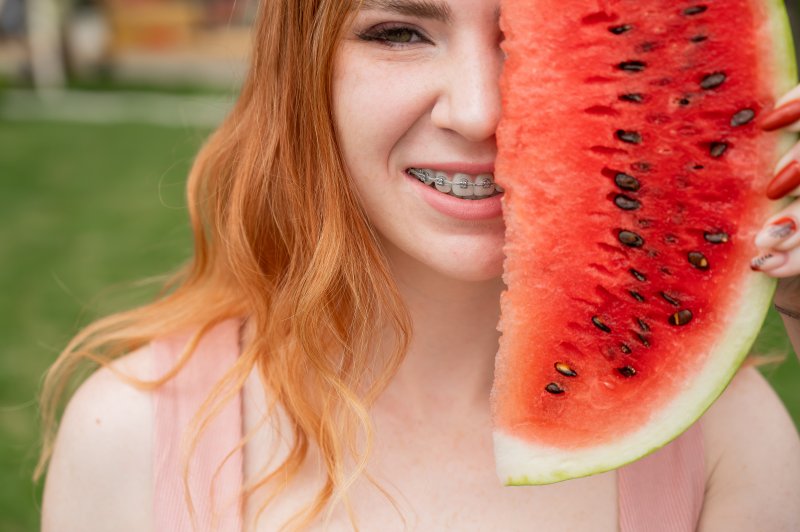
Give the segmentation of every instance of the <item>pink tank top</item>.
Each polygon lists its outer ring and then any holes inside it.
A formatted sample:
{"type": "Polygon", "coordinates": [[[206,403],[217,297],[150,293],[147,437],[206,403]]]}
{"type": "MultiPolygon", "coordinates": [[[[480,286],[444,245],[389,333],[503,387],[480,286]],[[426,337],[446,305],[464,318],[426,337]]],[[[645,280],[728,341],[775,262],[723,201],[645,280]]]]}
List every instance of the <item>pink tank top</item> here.
{"type": "MultiPolygon", "coordinates": [[[[157,532],[223,531],[237,532],[242,530],[242,509],[238,496],[243,480],[241,452],[233,452],[242,436],[241,396],[232,400],[203,433],[189,464],[188,486],[195,514],[193,525],[183,480],[181,437],[200,406],[220,377],[237,359],[239,348],[239,321],[228,321],[219,325],[202,338],[193,356],[178,375],[154,392],[154,527],[157,532]]],[[[618,470],[619,527],[622,532],[687,532],[696,530],[702,506],[705,487],[705,471],[703,441],[700,425],[696,423],[681,436],[657,452],[618,470]]],[[[154,375],[161,376],[175,365],[189,339],[189,335],[152,342],[154,375]]]]}

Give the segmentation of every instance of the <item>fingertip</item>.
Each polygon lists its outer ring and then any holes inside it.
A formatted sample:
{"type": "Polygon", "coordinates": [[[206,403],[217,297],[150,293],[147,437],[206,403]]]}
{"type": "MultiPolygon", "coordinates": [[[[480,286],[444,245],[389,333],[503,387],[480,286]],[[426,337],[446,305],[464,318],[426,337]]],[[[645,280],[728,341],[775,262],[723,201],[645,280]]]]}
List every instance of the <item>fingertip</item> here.
{"type": "Polygon", "coordinates": [[[784,265],[787,261],[788,257],[786,253],[775,251],[769,251],[752,259],[750,263],[750,270],[766,273],[769,273],[784,265]]]}
{"type": "Polygon", "coordinates": [[[784,197],[795,189],[800,185],[800,162],[793,160],[780,170],[770,182],[766,189],[766,195],[769,199],[776,200],[784,197]]]}
{"type": "Polygon", "coordinates": [[[768,132],[777,130],[790,125],[800,120],[800,100],[791,100],[776,107],[762,115],[758,123],[760,128],[764,131],[768,132]]]}

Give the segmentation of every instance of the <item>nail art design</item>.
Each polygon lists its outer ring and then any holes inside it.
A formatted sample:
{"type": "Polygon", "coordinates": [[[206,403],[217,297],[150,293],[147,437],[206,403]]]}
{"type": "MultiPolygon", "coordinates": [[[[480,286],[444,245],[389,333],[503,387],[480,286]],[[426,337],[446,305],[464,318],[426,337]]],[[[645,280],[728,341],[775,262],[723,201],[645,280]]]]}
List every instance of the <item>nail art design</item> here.
{"type": "Polygon", "coordinates": [[[755,245],[762,250],[766,250],[774,248],[797,231],[798,226],[794,217],[784,216],[772,222],[762,229],[756,236],[755,241],[755,245]]]}
{"type": "Polygon", "coordinates": [[[782,169],[773,179],[767,187],[766,192],[767,197],[774,200],[782,198],[800,185],[800,163],[797,161],[792,161],[782,169]]]}
{"type": "Polygon", "coordinates": [[[773,258],[773,254],[768,254],[757,257],[751,261],[750,268],[755,271],[760,271],[763,267],[769,260],[773,258]]]}
{"type": "Polygon", "coordinates": [[[796,232],[797,228],[795,220],[789,217],[783,217],[771,223],[767,229],[767,235],[774,240],[783,240],[796,232]]]}
{"type": "Polygon", "coordinates": [[[750,268],[755,271],[766,271],[774,269],[782,265],[786,262],[787,256],[785,253],[776,252],[774,253],[768,253],[755,258],[751,261],[750,268]]]}
{"type": "Polygon", "coordinates": [[[793,100],[774,109],[762,116],[760,123],[760,127],[765,131],[773,131],[792,124],[800,119],[800,100],[793,100]]]}

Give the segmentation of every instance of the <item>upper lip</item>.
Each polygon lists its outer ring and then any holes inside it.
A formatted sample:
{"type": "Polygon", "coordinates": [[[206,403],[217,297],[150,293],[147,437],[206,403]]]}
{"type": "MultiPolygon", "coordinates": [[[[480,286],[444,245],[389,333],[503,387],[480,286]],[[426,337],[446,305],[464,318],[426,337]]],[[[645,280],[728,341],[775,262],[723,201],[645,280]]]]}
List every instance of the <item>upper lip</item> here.
{"type": "Polygon", "coordinates": [[[490,173],[494,173],[494,163],[479,163],[457,162],[422,162],[411,164],[406,168],[425,169],[436,170],[452,174],[455,173],[462,173],[474,175],[490,173]]]}

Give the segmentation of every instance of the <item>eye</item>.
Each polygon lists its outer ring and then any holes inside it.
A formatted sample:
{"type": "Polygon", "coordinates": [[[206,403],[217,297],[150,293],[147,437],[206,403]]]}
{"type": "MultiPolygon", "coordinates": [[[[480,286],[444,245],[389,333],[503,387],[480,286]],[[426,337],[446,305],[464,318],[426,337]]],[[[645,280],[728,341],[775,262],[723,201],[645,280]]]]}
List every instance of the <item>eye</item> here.
{"type": "Polygon", "coordinates": [[[371,28],[365,32],[358,34],[359,38],[365,41],[372,41],[377,42],[388,47],[399,48],[418,43],[430,42],[418,29],[404,25],[383,24],[371,28]]]}

